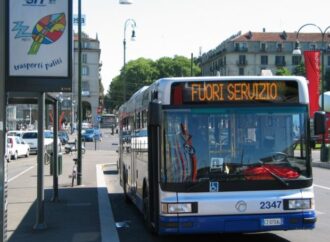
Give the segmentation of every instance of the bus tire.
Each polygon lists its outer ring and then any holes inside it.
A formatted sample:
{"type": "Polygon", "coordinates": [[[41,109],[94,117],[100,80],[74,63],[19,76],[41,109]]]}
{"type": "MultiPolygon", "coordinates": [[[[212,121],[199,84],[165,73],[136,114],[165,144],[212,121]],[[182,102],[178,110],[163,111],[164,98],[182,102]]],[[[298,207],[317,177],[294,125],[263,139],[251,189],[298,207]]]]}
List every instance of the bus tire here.
{"type": "Polygon", "coordinates": [[[143,194],[143,214],[145,225],[148,230],[149,231],[154,234],[155,233],[155,229],[153,227],[151,222],[150,207],[150,201],[148,193],[147,185],[145,184],[144,183],[143,194]]]}

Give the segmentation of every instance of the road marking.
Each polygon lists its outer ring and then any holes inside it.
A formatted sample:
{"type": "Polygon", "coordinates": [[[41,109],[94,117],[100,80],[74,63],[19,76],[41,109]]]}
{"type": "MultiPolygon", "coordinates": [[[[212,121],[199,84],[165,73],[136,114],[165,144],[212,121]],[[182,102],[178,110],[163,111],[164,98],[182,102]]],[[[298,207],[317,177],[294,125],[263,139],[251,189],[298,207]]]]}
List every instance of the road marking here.
{"type": "Polygon", "coordinates": [[[314,184],[314,186],[320,188],[328,190],[330,190],[330,187],[328,187],[320,185],[314,184]]]}
{"type": "Polygon", "coordinates": [[[28,168],[17,175],[9,179],[8,178],[8,183],[16,179],[20,176],[26,173],[35,167],[35,165],[33,166],[28,168]]]}

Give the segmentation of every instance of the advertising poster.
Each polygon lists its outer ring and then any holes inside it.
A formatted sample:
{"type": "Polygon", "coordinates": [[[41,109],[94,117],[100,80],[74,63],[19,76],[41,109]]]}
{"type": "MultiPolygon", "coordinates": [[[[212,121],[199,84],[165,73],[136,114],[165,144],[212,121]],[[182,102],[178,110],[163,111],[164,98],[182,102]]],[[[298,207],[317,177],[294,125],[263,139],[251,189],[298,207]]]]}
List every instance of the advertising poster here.
{"type": "MultiPolygon", "coordinates": [[[[56,83],[49,83],[52,81],[56,82],[60,78],[70,79],[71,74],[72,40],[72,19],[71,6],[68,0],[8,0],[8,43],[9,47],[8,62],[8,75],[10,78],[17,77],[26,77],[47,78],[46,85],[52,89],[59,89],[64,92],[63,88],[56,88],[56,83]],[[48,78],[56,77],[54,80],[48,78]]],[[[63,82],[59,82],[62,87],[66,86],[63,82]]],[[[19,80],[24,83],[24,78],[19,80]]]]}

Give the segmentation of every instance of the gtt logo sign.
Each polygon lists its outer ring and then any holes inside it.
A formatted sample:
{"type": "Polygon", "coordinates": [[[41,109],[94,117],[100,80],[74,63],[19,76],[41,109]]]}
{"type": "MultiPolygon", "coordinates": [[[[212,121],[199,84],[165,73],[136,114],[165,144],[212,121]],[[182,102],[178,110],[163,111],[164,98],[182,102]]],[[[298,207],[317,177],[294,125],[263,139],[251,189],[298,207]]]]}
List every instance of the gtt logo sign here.
{"type": "Polygon", "coordinates": [[[26,0],[26,4],[36,5],[39,4],[44,4],[44,0],[26,0]]]}
{"type": "Polygon", "coordinates": [[[27,6],[28,5],[44,5],[48,3],[51,4],[55,4],[56,2],[56,0],[25,0],[27,6]]]}

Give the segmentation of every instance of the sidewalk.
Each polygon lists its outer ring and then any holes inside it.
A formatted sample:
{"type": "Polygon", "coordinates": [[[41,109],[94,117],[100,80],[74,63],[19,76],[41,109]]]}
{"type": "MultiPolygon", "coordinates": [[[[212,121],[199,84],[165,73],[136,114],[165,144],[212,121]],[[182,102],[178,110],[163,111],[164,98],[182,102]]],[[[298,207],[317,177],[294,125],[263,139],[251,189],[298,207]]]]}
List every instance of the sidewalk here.
{"type": "Polygon", "coordinates": [[[329,161],[325,162],[321,162],[320,159],[320,149],[313,149],[312,152],[312,165],[313,167],[317,167],[321,168],[330,169],[330,163],[329,161]]]}
{"type": "Polygon", "coordinates": [[[74,241],[79,242],[115,242],[119,241],[113,218],[110,202],[109,203],[107,189],[104,182],[102,164],[116,162],[117,156],[116,152],[99,150],[95,151],[89,150],[83,155],[82,174],[82,186],[71,188],[71,179],[68,177],[72,170],[73,163],[72,159],[74,155],[63,154],[63,160],[62,173],[59,177],[59,201],[55,202],[51,202],[53,195],[53,176],[50,176],[50,165],[44,166],[44,221],[47,229],[39,230],[32,229],[37,221],[37,205],[36,201],[37,185],[37,166],[36,164],[19,177],[8,184],[8,230],[7,234],[9,242],[70,242],[74,241]]]}

